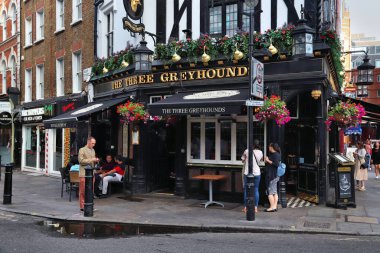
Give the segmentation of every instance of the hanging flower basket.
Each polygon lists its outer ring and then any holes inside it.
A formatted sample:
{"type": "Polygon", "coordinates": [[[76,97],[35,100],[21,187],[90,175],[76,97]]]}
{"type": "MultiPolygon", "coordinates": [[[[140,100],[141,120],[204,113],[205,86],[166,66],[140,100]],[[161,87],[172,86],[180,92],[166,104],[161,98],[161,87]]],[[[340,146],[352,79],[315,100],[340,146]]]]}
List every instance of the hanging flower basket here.
{"type": "Polygon", "coordinates": [[[258,120],[262,122],[266,122],[267,120],[271,119],[276,121],[276,124],[280,126],[285,124],[290,121],[290,113],[288,109],[286,107],[286,102],[282,101],[280,97],[275,95],[273,95],[269,98],[265,97],[264,104],[255,115],[255,116],[258,120]]]}
{"type": "Polygon", "coordinates": [[[343,127],[360,124],[362,122],[362,118],[366,113],[364,108],[362,105],[353,103],[349,100],[346,102],[341,101],[331,108],[328,113],[328,117],[325,123],[328,128],[328,130],[332,130],[330,128],[331,123],[334,121],[338,126],[343,127]]]}
{"type": "Polygon", "coordinates": [[[135,102],[128,101],[127,103],[117,106],[117,113],[121,115],[121,122],[127,124],[132,123],[136,123],[142,121],[145,123],[149,120],[149,115],[146,111],[143,104],[135,102]]]}

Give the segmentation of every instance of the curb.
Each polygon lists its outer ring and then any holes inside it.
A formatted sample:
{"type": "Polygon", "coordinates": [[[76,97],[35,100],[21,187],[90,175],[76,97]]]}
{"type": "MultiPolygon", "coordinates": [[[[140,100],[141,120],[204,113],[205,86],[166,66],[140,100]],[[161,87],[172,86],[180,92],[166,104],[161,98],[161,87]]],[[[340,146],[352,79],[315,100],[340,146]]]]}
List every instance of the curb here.
{"type": "Polygon", "coordinates": [[[0,211],[10,212],[12,213],[31,216],[62,221],[73,222],[82,222],[87,223],[91,222],[96,223],[103,223],[114,224],[114,223],[126,225],[144,226],[170,227],[175,229],[182,230],[186,233],[186,231],[221,233],[270,233],[309,234],[316,234],[339,235],[362,236],[380,236],[380,233],[372,232],[354,232],[332,231],[313,230],[311,229],[305,230],[292,228],[268,227],[255,227],[239,226],[207,225],[181,224],[183,225],[173,224],[152,222],[146,223],[136,223],[132,222],[118,221],[102,220],[98,218],[95,219],[91,217],[78,217],[78,219],[71,218],[71,216],[66,217],[47,214],[30,212],[26,211],[6,208],[0,206],[0,211]]]}

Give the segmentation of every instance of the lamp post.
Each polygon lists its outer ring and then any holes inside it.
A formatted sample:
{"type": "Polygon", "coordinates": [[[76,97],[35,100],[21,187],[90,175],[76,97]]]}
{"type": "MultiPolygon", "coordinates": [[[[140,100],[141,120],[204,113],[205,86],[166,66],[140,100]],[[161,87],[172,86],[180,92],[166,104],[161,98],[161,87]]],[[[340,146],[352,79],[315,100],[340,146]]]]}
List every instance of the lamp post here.
{"type": "MultiPolygon", "coordinates": [[[[253,107],[249,105],[247,109],[248,119],[248,174],[246,182],[245,190],[247,195],[247,201],[246,205],[247,205],[246,219],[249,221],[255,221],[254,200],[254,186],[253,163],[253,107]]],[[[254,65],[252,63],[253,45],[253,40],[254,18],[254,12],[255,14],[254,8],[258,5],[258,0],[246,0],[245,3],[250,8],[250,12],[248,13],[249,17],[249,58],[250,68],[254,65]]],[[[249,83],[249,88],[251,85],[250,83],[253,79],[253,71],[254,70],[250,69],[250,74],[249,83]]],[[[252,95],[249,96],[252,98],[252,95]]]]}

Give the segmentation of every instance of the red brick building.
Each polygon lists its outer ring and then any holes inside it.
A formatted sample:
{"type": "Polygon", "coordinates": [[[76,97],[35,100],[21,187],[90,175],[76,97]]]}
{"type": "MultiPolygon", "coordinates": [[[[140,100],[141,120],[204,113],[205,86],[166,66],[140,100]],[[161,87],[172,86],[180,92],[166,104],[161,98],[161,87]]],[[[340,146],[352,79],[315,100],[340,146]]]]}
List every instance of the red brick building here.
{"type": "Polygon", "coordinates": [[[76,133],[66,129],[44,129],[43,120],[66,112],[86,103],[87,99],[87,85],[85,81],[88,77],[83,73],[88,73],[94,61],[93,39],[94,19],[94,9],[92,1],[74,0],[70,1],[58,0],[23,0],[21,4],[21,89],[22,110],[21,114],[23,142],[22,149],[22,169],[42,172],[48,174],[53,173],[59,173],[59,168],[66,164],[73,149],[76,133]]]}

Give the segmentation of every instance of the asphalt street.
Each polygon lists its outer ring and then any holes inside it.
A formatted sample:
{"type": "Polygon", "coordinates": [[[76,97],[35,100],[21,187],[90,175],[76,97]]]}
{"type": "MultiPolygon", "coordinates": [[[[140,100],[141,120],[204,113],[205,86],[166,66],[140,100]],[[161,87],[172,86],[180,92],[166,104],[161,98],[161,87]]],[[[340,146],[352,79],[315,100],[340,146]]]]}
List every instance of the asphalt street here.
{"type": "Polygon", "coordinates": [[[71,235],[63,235],[53,228],[49,229],[40,225],[45,219],[4,212],[0,212],[0,253],[17,252],[66,252],[111,252],[115,253],[120,252],[221,252],[253,252],[268,253],[279,252],[283,253],[322,252],[345,252],[379,252],[380,246],[380,238],[373,236],[342,236],[338,235],[286,233],[279,234],[267,233],[260,234],[256,233],[206,233],[172,234],[138,235],[119,237],[112,236],[104,239],[88,239],[71,235]]]}

